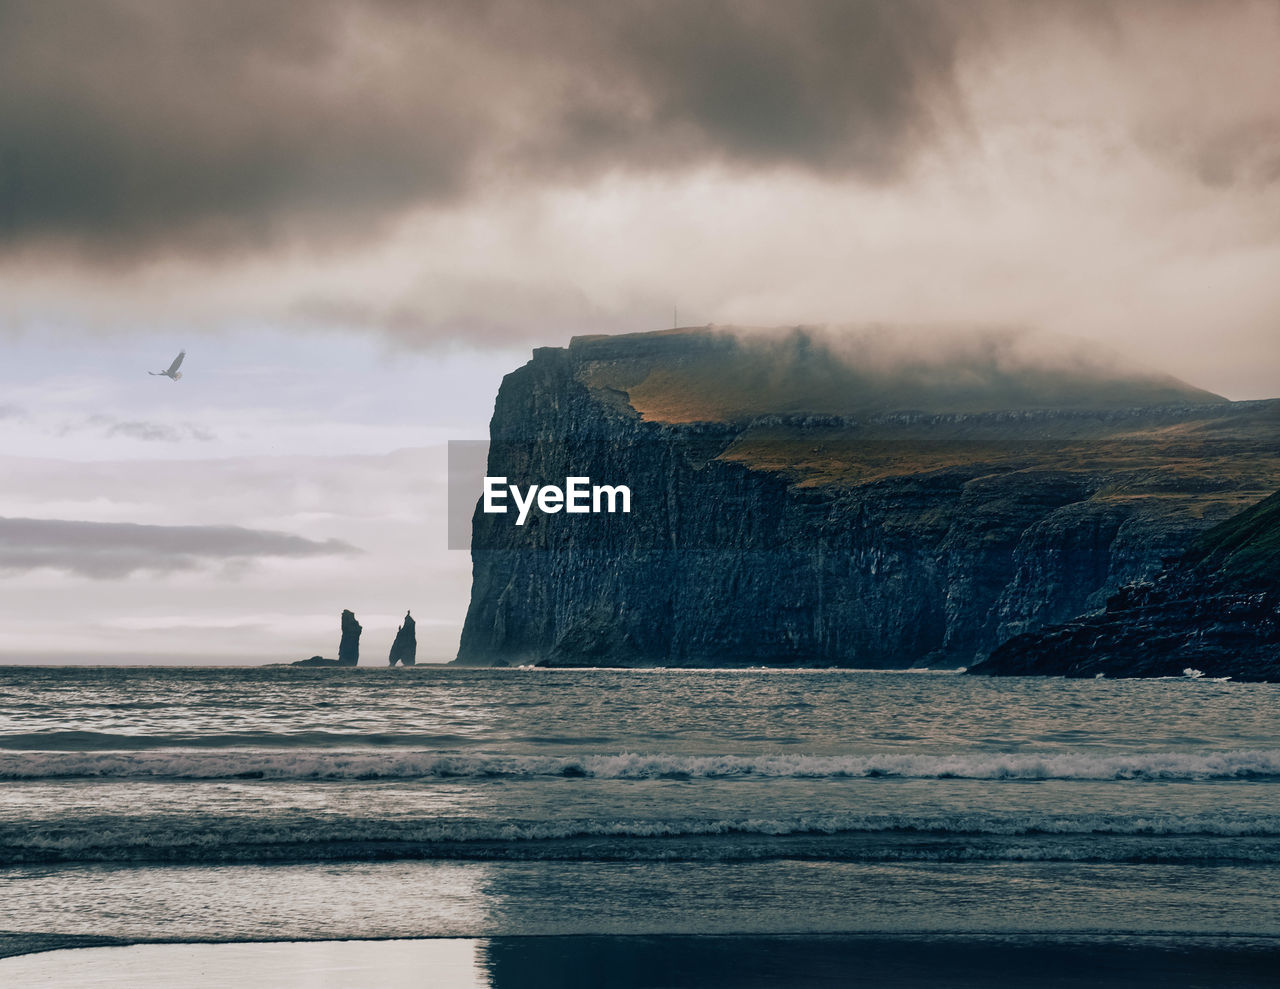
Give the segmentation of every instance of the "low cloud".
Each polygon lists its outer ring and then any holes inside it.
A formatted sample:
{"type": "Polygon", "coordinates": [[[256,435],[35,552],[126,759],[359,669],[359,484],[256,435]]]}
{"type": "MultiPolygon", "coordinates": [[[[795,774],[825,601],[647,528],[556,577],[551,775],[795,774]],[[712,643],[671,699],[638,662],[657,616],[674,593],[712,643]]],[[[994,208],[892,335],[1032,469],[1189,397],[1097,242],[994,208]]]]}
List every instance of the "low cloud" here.
{"type": "Polygon", "coordinates": [[[765,328],[718,327],[691,337],[667,337],[668,357],[654,365],[654,358],[641,351],[632,359],[614,357],[593,373],[593,386],[624,388],[634,409],[657,421],[750,420],[763,414],[792,413],[869,416],[887,412],[969,413],[1042,408],[1108,409],[1222,402],[1222,397],[1163,374],[1129,364],[1120,356],[1090,342],[1011,327],[856,326],[765,328]]]}
{"type": "Polygon", "coordinates": [[[122,420],[108,415],[95,415],[73,423],[64,423],[58,430],[59,435],[85,430],[98,432],[107,437],[122,437],[147,442],[179,443],[189,440],[208,442],[216,439],[215,433],[189,422],[170,424],[139,420],[122,420]]]}
{"type": "Polygon", "coordinates": [[[48,568],[96,579],[120,578],[142,570],[161,573],[195,570],[216,564],[243,565],[255,559],[273,557],[300,558],[360,552],[354,546],[336,539],[317,541],[286,533],[229,526],[168,526],[22,518],[0,518],[0,571],[19,572],[48,568]]]}
{"type": "Polygon", "coordinates": [[[180,442],[186,439],[194,439],[205,443],[216,438],[213,433],[189,423],[183,423],[177,426],[132,420],[115,422],[106,428],[107,436],[123,436],[150,442],[180,442]]]}

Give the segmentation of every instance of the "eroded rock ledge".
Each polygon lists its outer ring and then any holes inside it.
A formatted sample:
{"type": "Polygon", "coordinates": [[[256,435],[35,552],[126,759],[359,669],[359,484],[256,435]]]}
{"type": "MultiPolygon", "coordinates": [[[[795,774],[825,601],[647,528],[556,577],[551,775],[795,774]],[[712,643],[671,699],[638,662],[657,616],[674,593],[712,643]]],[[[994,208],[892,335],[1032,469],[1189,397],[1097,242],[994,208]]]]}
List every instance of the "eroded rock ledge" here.
{"type": "Polygon", "coordinates": [[[1237,680],[1280,681],[1280,492],[1202,535],[1182,558],[1153,580],[1126,586],[1108,600],[1105,612],[1013,637],[968,672],[993,675],[1038,675],[1132,677],[1192,676],[1229,677],[1237,680]]]}

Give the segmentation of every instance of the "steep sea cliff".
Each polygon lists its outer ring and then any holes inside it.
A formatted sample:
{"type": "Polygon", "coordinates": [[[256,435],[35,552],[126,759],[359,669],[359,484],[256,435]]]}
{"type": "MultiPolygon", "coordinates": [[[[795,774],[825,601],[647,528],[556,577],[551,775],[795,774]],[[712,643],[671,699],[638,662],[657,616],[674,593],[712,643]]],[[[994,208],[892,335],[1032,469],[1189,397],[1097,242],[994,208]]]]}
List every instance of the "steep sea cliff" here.
{"type": "Polygon", "coordinates": [[[1280,455],[1275,444],[1280,402],[1231,403],[1171,379],[1093,369],[1012,368],[977,347],[948,365],[903,361],[873,368],[803,331],[759,341],[709,330],[575,340],[566,348],[543,348],[502,382],[492,422],[488,474],[523,483],[562,483],[570,475],[631,487],[630,514],[533,514],[522,527],[509,515],[473,515],[473,588],[457,661],[484,664],[740,666],[758,664],[882,667],[971,665],[1008,638],[1099,608],[1122,586],[1156,573],[1204,530],[1280,487],[1280,455]]]}
{"type": "Polygon", "coordinates": [[[1204,676],[1274,682],[1280,679],[1280,491],[1198,537],[1186,554],[1152,580],[1128,585],[1107,601],[1106,611],[1013,637],[968,672],[995,675],[1048,675],[1077,677],[1204,676]]]}

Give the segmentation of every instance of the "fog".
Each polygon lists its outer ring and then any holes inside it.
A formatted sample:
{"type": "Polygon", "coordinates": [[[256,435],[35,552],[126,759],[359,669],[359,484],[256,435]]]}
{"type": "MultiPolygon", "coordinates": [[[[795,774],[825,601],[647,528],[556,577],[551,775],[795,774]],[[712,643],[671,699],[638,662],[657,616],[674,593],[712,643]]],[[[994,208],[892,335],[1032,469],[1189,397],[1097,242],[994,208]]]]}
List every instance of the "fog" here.
{"type": "MultiPolygon", "coordinates": [[[[1088,341],[1014,327],[866,325],[827,325],[771,328],[715,327],[685,330],[662,339],[677,347],[683,337],[694,345],[669,357],[623,359],[614,385],[627,391],[635,407],[651,418],[677,421],[704,418],[745,418],[774,412],[867,415],[896,411],[977,412],[1044,408],[1109,409],[1213,403],[1224,399],[1088,341]]],[[[607,379],[607,372],[596,371],[600,383],[607,379]]]]}

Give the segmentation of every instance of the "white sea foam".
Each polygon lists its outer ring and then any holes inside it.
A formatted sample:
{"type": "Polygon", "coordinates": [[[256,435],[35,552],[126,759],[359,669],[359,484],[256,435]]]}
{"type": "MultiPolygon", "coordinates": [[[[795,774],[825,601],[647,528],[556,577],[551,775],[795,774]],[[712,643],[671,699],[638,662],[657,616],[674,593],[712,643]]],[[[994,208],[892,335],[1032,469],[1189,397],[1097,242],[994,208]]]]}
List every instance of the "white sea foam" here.
{"type": "Polygon", "coordinates": [[[629,780],[662,779],[798,778],[802,779],[881,778],[1012,780],[1207,780],[1280,778],[1280,749],[1179,752],[1096,753],[1086,752],[1010,753],[972,752],[951,754],[885,753],[854,755],[703,755],[626,753],[570,755],[520,755],[442,752],[429,750],[203,749],[174,748],[145,751],[45,752],[0,752],[0,779],[23,780],[78,778],[333,780],[463,779],[552,777],[629,780]]]}
{"type": "Polygon", "coordinates": [[[1026,814],[868,815],[831,813],[781,818],[594,819],[581,818],[558,820],[429,819],[390,821],[368,818],[310,818],[134,817],[63,823],[52,830],[0,825],[0,864],[83,861],[254,862],[261,861],[407,858],[582,860],[719,860],[797,857],[836,861],[948,861],[981,860],[1036,861],[1170,861],[1280,863],[1280,818],[1272,816],[1191,815],[1179,816],[1026,814]]]}

